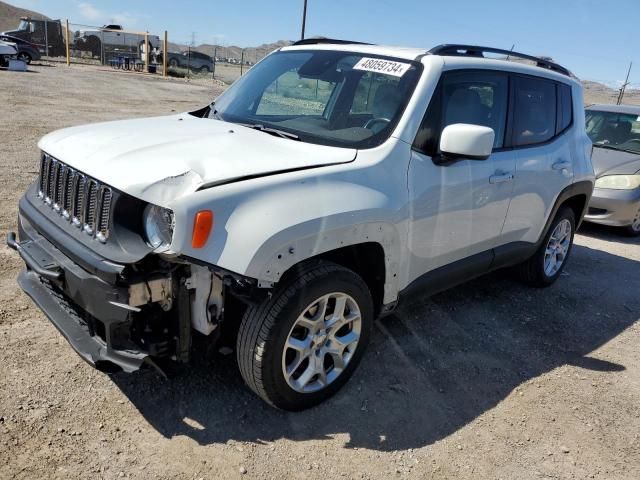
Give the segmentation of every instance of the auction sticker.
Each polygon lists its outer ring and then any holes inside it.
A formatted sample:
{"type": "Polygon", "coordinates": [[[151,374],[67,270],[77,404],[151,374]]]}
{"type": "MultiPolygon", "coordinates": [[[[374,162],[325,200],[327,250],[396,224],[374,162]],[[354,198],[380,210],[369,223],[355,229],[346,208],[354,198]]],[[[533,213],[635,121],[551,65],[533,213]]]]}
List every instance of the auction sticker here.
{"type": "Polygon", "coordinates": [[[411,64],[374,58],[363,57],[359,62],[354,65],[353,69],[356,70],[366,71],[391,75],[398,77],[402,77],[411,66],[411,64]]]}

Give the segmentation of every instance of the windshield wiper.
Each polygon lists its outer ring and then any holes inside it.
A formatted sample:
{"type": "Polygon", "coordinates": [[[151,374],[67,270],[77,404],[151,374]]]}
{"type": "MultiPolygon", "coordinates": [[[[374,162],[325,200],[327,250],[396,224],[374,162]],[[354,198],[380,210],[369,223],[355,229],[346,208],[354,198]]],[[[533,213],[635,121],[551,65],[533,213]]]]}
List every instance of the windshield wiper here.
{"type": "Polygon", "coordinates": [[[300,140],[299,136],[290,132],[285,131],[277,129],[271,127],[267,127],[261,124],[255,124],[237,123],[239,125],[256,130],[263,132],[283,138],[294,140],[300,140]]]}

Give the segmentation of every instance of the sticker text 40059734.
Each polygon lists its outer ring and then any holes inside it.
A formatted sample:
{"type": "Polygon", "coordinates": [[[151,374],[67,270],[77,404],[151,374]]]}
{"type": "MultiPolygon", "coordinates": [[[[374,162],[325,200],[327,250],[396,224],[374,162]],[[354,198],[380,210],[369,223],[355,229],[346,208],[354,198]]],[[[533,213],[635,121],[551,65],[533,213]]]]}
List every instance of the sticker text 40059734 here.
{"type": "Polygon", "coordinates": [[[410,64],[406,63],[380,59],[364,57],[354,65],[353,69],[356,70],[366,71],[391,75],[399,77],[402,77],[411,66],[410,64]]]}

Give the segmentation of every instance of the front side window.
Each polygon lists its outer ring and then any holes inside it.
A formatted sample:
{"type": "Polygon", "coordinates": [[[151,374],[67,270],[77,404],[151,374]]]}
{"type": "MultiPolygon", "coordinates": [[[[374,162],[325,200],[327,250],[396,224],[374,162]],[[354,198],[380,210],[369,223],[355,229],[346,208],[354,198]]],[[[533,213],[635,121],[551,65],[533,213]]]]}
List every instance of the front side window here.
{"type": "Polygon", "coordinates": [[[640,116],[635,114],[630,114],[592,110],[586,110],[586,132],[592,141],[595,147],[606,148],[640,153],[640,116]]]}
{"type": "Polygon", "coordinates": [[[504,144],[507,110],[508,88],[508,75],[499,72],[477,71],[460,71],[445,74],[432,99],[416,139],[416,147],[432,156],[437,155],[440,135],[445,126],[460,123],[491,127],[495,132],[494,148],[501,148],[504,144]]]}
{"type": "Polygon", "coordinates": [[[513,134],[513,146],[527,146],[546,142],[555,136],[556,126],[556,86],[555,82],[539,78],[529,77],[517,77],[515,85],[515,100],[513,134]]]}
{"type": "Polygon", "coordinates": [[[294,134],[302,141],[327,145],[355,148],[370,148],[380,144],[389,137],[400,118],[413,92],[422,68],[419,63],[408,60],[337,51],[319,50],[315,51],[287,50],[272,54],[256,65],[228,89],[212,106],[209,117],[242,124],[260,125],[294,134]]]}

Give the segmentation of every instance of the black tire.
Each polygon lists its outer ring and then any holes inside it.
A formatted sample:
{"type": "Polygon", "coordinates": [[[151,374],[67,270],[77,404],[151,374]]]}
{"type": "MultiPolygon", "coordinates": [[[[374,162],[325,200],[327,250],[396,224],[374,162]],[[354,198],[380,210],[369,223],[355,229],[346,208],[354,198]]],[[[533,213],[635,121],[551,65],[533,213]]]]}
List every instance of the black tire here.
{"type": "Polygon", "coordinates": [[[173,58],[172,58],[168,60],[168,65],[173,68],[177,68],[179,67],[179,63],[177,59],[173,58]]]}
{"type": "Polygon", "coordinates": [[[242,377],[250,388],[266,402],[277,408],[292,411],[299,411],[317,405],[337,392],[354,372],[367,346],[373,321],[373,304],[370,292],[362,278],[350,270],[333,263],[321,261],[304,262],[284,277],[271,297],[264,300],[261,304],[248,308],[241,322],[237,339],[237,360],[242,377]],[[341,292],[353,297],[361,313],[361,326],[360,337],[354,353],[344,370],[337,378],[320,390],[310,393],[301,393],[290,387],[285,378],[282,364],[286,341],[298,317],[308,305],[323,296],[333,292],[341,292]]]}
{"type": "Polygon", "coordinates": [[[18,52],[17,59],[19,60],[23,60],[26,64],[30,64],[32,60],[32,56],[25,52],[20,52],[19,54],[18,52]]]}
{"type": "Polygon", "coordinates": [[[96,57],[101,58],[101,42],[99,38],[94,36],[90,36],[86,41],[84,47],[85,50],[91,53],[92,57],[96,57]]]}
{"type": "Polygon", "coordinates": [[[625,235],[631,237],[635,237],[640,236],[640,230],[637,230],[635,229],[631,226],[626,226],[628,227],[623,227],[623,231],[625,235]]]}
{"type": "Polygon", "coordinates": [[[209,67],[205,65],[199,69],[200,74],[201,73],[204,74],[208,74],[210,71],[209,67]]]}
{"type": "Polygon", "coordinates": [[[562,207],[558,212],[538,249],[532,257],[518,266],[518,273],[521,280],[525,283],[531,286],[540,288],[547,287],[553,284],[561,274],[569,258],[572,249],[575,230],[575,215],[572,209],[568,207],[562,207]],[[558,224],[564,220],[568,220],[571,226],[570,239],[568,250],[559,269],[552,275],[545,274],[545,252],[550,239],[558,224]]]}

